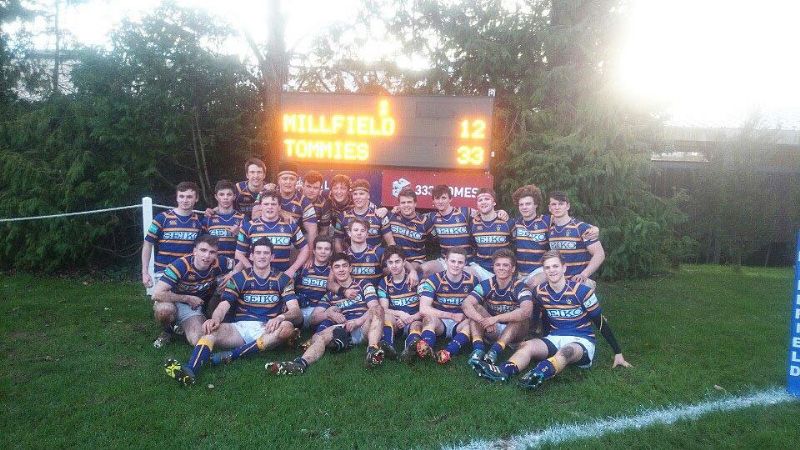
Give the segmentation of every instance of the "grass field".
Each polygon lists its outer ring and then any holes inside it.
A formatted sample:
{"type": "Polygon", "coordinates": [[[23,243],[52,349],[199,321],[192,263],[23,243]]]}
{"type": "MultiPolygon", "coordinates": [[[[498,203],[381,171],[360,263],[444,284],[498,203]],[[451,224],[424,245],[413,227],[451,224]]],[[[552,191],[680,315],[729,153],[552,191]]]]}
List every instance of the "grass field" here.
{"type": "MultiPolygon", "coordinates": [[[[524,392],[511,385],[494,385],[477,378],[460,355],[447,367],[419,363],[409,367],[391,361],[373,372],[362,369],[362,347],[345,354],[327,355],[304,376],[293,378],[269,377],[262,368],[265,360],[292,357],[296,352],[278,352],[203,371],[196,387],[182,388],[164,375],[160,364],[167,355],[185,360],[191,349],[184,343],[173,343],[158,351],[150,345],[157,332],[141,287],[133,283],[111,283],[21,275],[0,277],[0,408],[0,447],[173,446],[177,447],[256,446],[325,448],[434,447],[466,443],[474,439],[497,439],[560,424],[627,415],[659,406],[692,403],[784,385],[785,379],[791,269],[745,269],[739,275],[723,267],[686,266],[676,273],[639,282],[629,281],[600,286],[603,306],[633,368],[610,370],[611,350],[600,338],[595,366],[590,372],[572,368],[537,392],[524,392]]],[[[568,443],[568,447],[759,447],[792,448],[800,441],[800,401],[772,407],[711,414],[696,421],[654,427],[568,443]]]]}

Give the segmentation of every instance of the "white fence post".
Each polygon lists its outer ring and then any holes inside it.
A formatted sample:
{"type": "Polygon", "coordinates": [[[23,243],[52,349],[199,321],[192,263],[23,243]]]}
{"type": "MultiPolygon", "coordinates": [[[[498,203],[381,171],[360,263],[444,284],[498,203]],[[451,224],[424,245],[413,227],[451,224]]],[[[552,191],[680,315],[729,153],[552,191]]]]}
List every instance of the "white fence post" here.
{"type": "MultiPolygon", "coordinates": [[[[143,238],[147,236],[148,229],[153,219],[153,203],[151,197],[142,197],[142,204],[143,238]]],[[[151,252],[148,271],[153,282],[153,286],[155,284],[154,263],[154,248],[151,252]]],[[[147,288],[147,294],[152,296],[153,287],[147,288]]]]}

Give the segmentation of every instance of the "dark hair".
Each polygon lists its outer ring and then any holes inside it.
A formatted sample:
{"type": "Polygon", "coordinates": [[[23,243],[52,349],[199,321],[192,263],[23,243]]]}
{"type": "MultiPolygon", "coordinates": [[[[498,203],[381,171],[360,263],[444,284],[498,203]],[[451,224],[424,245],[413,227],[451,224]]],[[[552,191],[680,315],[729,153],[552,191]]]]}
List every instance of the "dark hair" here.
{"type": "Polygon", "coordinates": [[[261,237],[252,243],[251,248],[254,249],[258,246],[265,246],[269,247],[271,253],[275,252],[274,251],[274,246],[271,240],[267,237],[261,237]]]}
{"type": "Polygon", "coordinates": [[[352,219],[348,225],[348,230],[352,229],[352,225],[357,223],[360,224],[365,227],[365,228],[368,232],[370,228],[370,223],[366,220],[360,217],[356,217],[352,219]]]}
{"type": "Polygon", "coordinates": [[[289,161],[283,161],[279,163],[278,168],[278,173],[280,173],[286,171],[294,172],[296,174],[298,170],[298,167],[296,163],[289,161]]]}
{"type": "Polygon", "coordinates": [[[275,198],[279,203],[281,198],[280,195],[277,191],[273,190],[268,190],[263,192],[262,192],[259,197],[259,204],[263,203],[264,199],[269,198],[275,198]]]}
{"type": "Polygon", "coordinates": [[[334,241],[332,237],[327,235],[317,235],[315,238],[313,243],[315,249],[317,244],[322,242],[329,243],[333,249],[334,245],[334,241]]]}
{"type": "Polygon", "coordinates": [[[343,184],[348,188],[346,189],[350,189],[351,185],[351,179],[349,176],[341,174],[335,174],[331,181],[331,186],[333,186],[337,184],[343,184]]]}
{"type": "Polygon", "coordinates": [[[208,234],[201,234],[194,240],[193,248],[196,248],[200,244],[205,243],[214,248],[218,248],[219,241],[218,237],[208,234]]]}
{"type": "Polygon", "coordinates": [[[532,197],[537,207],[542,203],[542,194],[540,189],[536,185],[530,184],[529,185],[525,185],[515,190],[512,195],[512,200],[514,204],[518,204],[520,199],[528,196],[532,197]]]}
{"type": "Polygon", "coordinates": [[[492,256],[492,260],[493,264],[497,259],[504,258],[510,259],[513,266],[516,266],[517,262],[515,254],[512,250],[505,248],[501,248],[496,251],[492,256]]]}
{"type": "Polygon", "coordinates": [[[347,261],[348,264],[352,264],[352,257],[346,253],[342,252],[337,252],[332,255],[332,256],[330,260],[331,264],[332,264],[338,261],[343,260],[347,261]]]}
{"type": "Polygon", "coordinates": [[[193,182],[189,181],[185,181],[178,183],[176,187],[176,193],[179,192],[184,192],[190,190],[194,191],[195,193],[199,193],[199,189],[197,184],[193,182]]]}
{"type": "Polygon", "coordinates": [[[318,183],[316,182],[322,183],[324,179],[321,173],[315,170],[310,170],[305,174],[304,178],[304,182],[311,184],[318,183]]]}
{"type": "Polygon", "coordinates": [[[409,187],[411,186],[407,186],[403,188],[402,188],[398,195],[398,199],[401,197],[408,197],[412,198],[416,203],[417,199],[417,195],[413,188],[409,187]]]}
{"type": "Polygon", "coordinates": [[[357,189],[361,189],[366,190],[368,193],[370,189],[370,182],[365,179],[358,179],[354,181],[353,180],[351,187],[351,191],[353,191],[357,189]]]}
{"type": "Polygon", "coordinates": [[[482,194],[489,194],[495,201],[496,199],[496,193],[492,188],[488,188],[484,187],[485,188],[480,188],[477,193],[476,197],[481,195],[482,194]]]}
{"type": "Polygon", "coordinates": [[[560,202],[564,202],[569,203],[569,199],[567,193],[562,191],[554,191],[549,194],[549,198],[556,200],[560,202]]]}
{"type": "Polygon", "coordinates": [[[224,180],[219,180],[216,184],[214,190],[215,194],[222,190],[230,190],[234,192],[235,193],[236,191],[234,183],[228,180],[222,179],[224,180]]]}
{"type": "Polygon", "coordinates": [[[542,256],[540,261],[543,263],[548,259],[552,258],[556,258],[563,264],[564,261],[560,251],[556,250],[547,250],[542,256]]]}
{"type": "Polygon", "coordinates": [[[445,194],[449,196],[448,197],[452,198],[452,194],[449,187],[447,185],[441,184],[433,187],[432,192],[432,197],[434,198],[438,198],[445,194]]]}
{"type": "Polygon", "coordinates": [[[386,248],[383,254],[382,265],[385,266],[388,259],[395,254],[405,261],[406,257],[404,250],[398,245],[390,245],[386,247],[386,248]]]}
{"type": "Polygon", "coordinates": [[[466,259],[468,255],[466,248],[462,247],[452,247],[448,249],[446,253],[446,257],[448,257],[452,254],[458,254],[463,255],[466,259]]]}
{"type": "Polygon", "coordinates": [[[250,158],[246,160],[245,165],[245,169],[246,173],[247,171],[251,165],[255,165],[262,169],[262,170],[266,171],[266,167],[264,162],[261,160],[257,158],[250,158]]]}

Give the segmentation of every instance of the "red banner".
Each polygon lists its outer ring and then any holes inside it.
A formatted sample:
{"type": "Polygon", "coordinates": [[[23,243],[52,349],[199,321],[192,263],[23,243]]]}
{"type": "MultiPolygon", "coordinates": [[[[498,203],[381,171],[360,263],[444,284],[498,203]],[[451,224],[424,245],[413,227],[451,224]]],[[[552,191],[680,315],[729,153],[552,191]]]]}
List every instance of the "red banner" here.
{"type": "Polygon", "coordinates": [[[480,188],[493,188],[493,178],[490,174],[482,172],[448,171],[404,170],[386,169],[382,175],[381,204],[387,206],[394,206],[398,204],[397,194],[405,187],[412,186],[418,197],[418,207],[432,209],[432,190],[435,185],[444,184],[450,187],[453,195],[452,206],[460,206],[475,207],[477,194],[480,188]]]}

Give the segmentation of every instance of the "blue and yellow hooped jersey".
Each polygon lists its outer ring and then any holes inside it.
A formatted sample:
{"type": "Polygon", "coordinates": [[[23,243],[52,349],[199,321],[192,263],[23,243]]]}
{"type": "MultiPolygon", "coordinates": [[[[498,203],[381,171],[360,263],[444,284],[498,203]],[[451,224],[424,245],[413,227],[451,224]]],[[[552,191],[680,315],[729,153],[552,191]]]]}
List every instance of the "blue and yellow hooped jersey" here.
{"type": "Polygon", "coordinates": [[[390,231],[389,220],[388,215],[381,218],[376,215],[376,208],[371,203],[364,215],[356,213],[352,207],[339,214],[334,227],[334,237],[341,239],[345,242],[349,242],[349,238],[347,235],[347,231],[353,219],[358,218],[362,219],[368,222],[370,226],[368,230],[367,245],[379,247],[383,241],[383,235],[390,231]]]}
{"type": "Polygon", "coordinates": [[[286,311],[286,304],[290,301],[298,301],[295,294],[293,280],[281,272],[277,272],[273,269],[265,279],[256,275],[253,268],[249,268],[234,275],[228,283],[222,296],[222,300],[231,303],[235,321],[253,321],[266,322],[286,311]]]}
{"type": "Polygon", "coordinates": [[[350,286],[345,287],[346,289],[355,288],[358,290],[358,294],[352,299],[345,297],[341,297],[336,294],[328,291],[319,302],[318,306],[326,309],[334,306],[338,307],[347,320],[358,319],[366,313],[370,302],[378,300],[374,286],[364,281],[358,281],[354,280],[350,286]]]}
{"type": "Polygon", "coordinates": [[[352,257],[351,268],[351,274],[354,279],[358,281],[365,281],[376,286],[383,275],[382,260],[384,249],[381,247],[367,245],[367,248],[361,252],[355,252],[352,248],[348,248],[346,253],[352,257]]]}
{"type": "Polygon", "coordinates": [[[186,216],[178,215],[173,209],[157,214],[150,225],[144,239],[155,246],[154,272],[161,272],[173,261],[178,258],[192,253],[195,241],[203,229],[200,219],[196,213],[186,216]]]}
{"type": "Polygon", "coordinates": [[[498,249],[509,248],[511,241],[511,226],[509,222],[496,218],[490,221],[478,217],[472,220],[470,230],[475,250],[475,254],[474,261],[486,270],[493,272],[493,267],[492,257],[498,249]]]}
{"type": "Polygon", "coordinates": [[[472,249],[470,235],[470,231],[471,217],[469,208],[463,207],[457,208],[455,206],[449,214],[443,215],[437,211],[429,213],[432,220],[432,235],[437,238],[441,251],[442,256],[446,255],[447,250],[454,247],[462,247],[467,249],[468,253],[468,259],[472,254],[472,249]]]}
{"type": "Polygon", "coordinates": [[[317,224],[317,215],[312,201],[299,192],[297,192],[290,198],[284,198],[280,195],[280,203],[281,209],[290,215],[296,222],[300,223],[304,226],[308,224],[317,224]]]}
{"type": "Polygon", "coordinates": [[[315,210],[317,221],[319,227],[327,227],[331,225],[332,217],[332,205],[327,192],[321,192],[317,198],[311,202],[315,210]]]}
{"type": "Polygon", "coordinates": [[[515,246],[517,262],[517,269],[519,273],[528,274],[542,266],[541,258],[545,251],[549,250],[549,245],[547,236],[550,225],[550,215],[538,216],[529,222],[520,217],[514,219],[512,223],[512,240],[515,246]]]}
{"type": "Polygon", "coordinates": [[[455,282],[451,281],[447,276],[447,270],[430,276],[421,282],[418,287],[418,294],[421,301],[424,298],[431,298],[433,307],[439,310],[454,313],[461,313],[463,301],[469,293],[473,291],[477,283],[476,278],[472,275],[466,272],[462,271],[460,279],[455,282]]]}
{"type": "Polygon", "coordinates": [[[235,234],[231,233],[231,228],[234,227],[240,228],[244,221],[244,214],[237,212],[227,214],[214,213],[211,217],[202,216],[201,220],[204,232],[218,238],[219,242],[218,252],[219,254],[233,258],[235,254],[238,232],[235,234]]]}
{"type": "Polygon", "coordinates": [[[416,287],[412,287],[408,281],[407,275],[400,283],[395,283],[391,274],[381,278],[377,288],[377,295],[379,299],[387,299],[389,307],[389,309],[402,311],[408,314],[412,315],[419,312],[419,295],[416,287]]]}
{"type": "Polygon", "coordinates": [[[259,218],[249,222],[245,222],[241,228],[237,240],[237,250],[243,252],[246,256],[250,255],[251,247],[254,242],[263,237],[269,238],[274,247],[273,251],[272,268],[278,271],[284,271],[290,267],[290,254],[292,245],[299,250],[306,245],[305,238],[297,222],[291,223],[282,218],[272,222],[267,222],[259,218]]]}
{"type": "Polygon", "coordinates": [[[591,226],[572,217],[569,222],[563,226],[559,226],[552,222],[549,227],[548,234],[549,246],[551,250],[557,250],[561,253],[566,269],[566,276],[570,277],[578,274],[585,269],[591,259],[591,255],[587,249],[588,246],[599,241],[595,240],[584,240],[583,233],[589,230],[591,226]]]}
{"type": "Polygon", "coordinates": [[[330,266],[318,266],[315,264],[308,268],[303,268],[295,275],[295,289],[301,308],[310,307],[315,307],[327,291],[328,278],[330,274],[330,266]]]}
{"type": "Polygon", "coordinates": [[[163,273],[162,281],[170,286],[172,292],[183,295],[193,295],[205,300],[209,299],[216,285],[216,279],[221,275],[230,272],[235,265],[234,259],[224,256],[219,256],[212,263],[208,269],[201,271],[196,268],[194,264],[194,255],[188,255],[177,259],[167,266],[163,273]]]}
{"type": "Polygon", "coordinates": [[[546,281],[536,288],[535,295],[536,302],[543,308],[547,315],[550,329],[549,335],[562,336],[575,336],[582,337],[594,342],[595,340],[591,319],[598,317],[603,313],[593,289],[587,286],[572,280],[567,280],[564,289],[559,292],[555,292],[546,281]]]}
{"type": "Polygon", "coordinates": [[[251,219],[253,206],[255,205],[260,192],[254,192],[249,189],[247,180],[235,184],[235,191],[234,208],[245,216],[246,221],[251,219]]]}
{"type": "Polygon", "coordinates": [[[408,218],[399,213],[391,215],[390,222],[390,227],[396,244],[404,250],[408,261],[419,262],[424,262],[426,256],[425,251],[425,245],[428,238],[432,235],[433,221],[430,215],[423,215],[418,213],[412,218],[408,218]]]}
{"type": "Polygon", "coordinates": [[[471,293],[474,297],[478,298],[487,311],[493,316],[513,311],[518,308],[524,301],[533,301],[532,292],[527,287],[522,279],[518,279],[512,280],[510,284],[504,288],[500,288],[496,275],[479,283],[471,293]]]}

